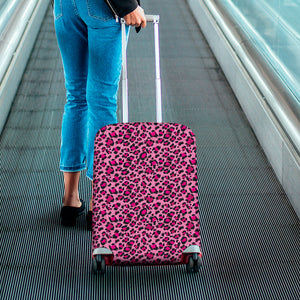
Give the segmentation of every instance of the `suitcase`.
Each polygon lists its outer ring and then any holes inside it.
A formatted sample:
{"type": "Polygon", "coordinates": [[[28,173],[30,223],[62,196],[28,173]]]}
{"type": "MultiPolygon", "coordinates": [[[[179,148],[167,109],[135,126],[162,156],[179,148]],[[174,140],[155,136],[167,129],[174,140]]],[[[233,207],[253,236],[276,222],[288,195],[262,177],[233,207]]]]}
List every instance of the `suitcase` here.
{"type": "MultiPolygon", "coordinates": [[[[159,34],[158,30],[159,16],[147,16],[147,20],[153,22],[154,26],[156,77],[156,114],[157,122],[128,123],[128,101],[126,47],[123,47],[122,93],[123,107],[123,123],[110,125],[100,129],[95,138],[94,159],[92,235],[92,245],[93,255],[92,270],[96,273],[104,273],[107,265],[168,265],[185,264],[188,272],[198,272],[202,263],[202,255],[200,241],[197,176],[196,139],[193,133],[186,125],[162,122],[160,73],[159,58],[159,34]]],[[[125,45],[125,24],[122,20],[122,31],[123,45],[125,45]]]]}

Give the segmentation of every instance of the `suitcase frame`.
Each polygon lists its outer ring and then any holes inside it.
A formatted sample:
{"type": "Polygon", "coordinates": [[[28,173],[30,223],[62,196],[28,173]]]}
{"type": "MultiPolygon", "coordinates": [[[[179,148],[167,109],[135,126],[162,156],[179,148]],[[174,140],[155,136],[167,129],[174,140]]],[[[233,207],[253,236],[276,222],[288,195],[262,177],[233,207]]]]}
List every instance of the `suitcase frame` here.
{"type": "Polygon", "coordinates": [[[162,123],[160,67],[159,56],[159,34],[158,30],[159,16],[147,16],[147,21],[153,22],[154,28],[156,79],[156,115],[157,123],[128,123],[128,92],[127,67],[125,23],[122,19],[123,58],[122,81],[123,124],[115,124],[106,126],[98,131],[95,141],[94,168],[95,175],[93,182],[93,228],[92,232],[93,246],[93,256],[92,269],[94,273],[104,273],[107,265],[138,265],[185,264],[188,272],[198,272],[202,263],[202,254],[200,246],[200,238],[198,198],[196,145],[196,138],[190,129],[184,125],[169,123],[162,123]],[[164,234],[164,244],[157,236],[164,234]],[[182,199],[186,199],[183,206],[178,205],[182,199]],[[112,239],[117,242],[113,245],[108,242],[112,239]],[[109,217],[107,211],[111,212],[109,217]]]}

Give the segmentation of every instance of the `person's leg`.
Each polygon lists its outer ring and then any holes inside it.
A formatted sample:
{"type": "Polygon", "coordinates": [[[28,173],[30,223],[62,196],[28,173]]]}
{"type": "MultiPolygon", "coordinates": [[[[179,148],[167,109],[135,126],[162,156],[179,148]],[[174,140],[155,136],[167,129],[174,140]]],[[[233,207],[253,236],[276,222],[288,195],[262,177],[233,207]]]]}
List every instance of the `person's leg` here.
{"type": "Polygon", "coordinates": [[[80,207],[81,204],[78,193],[78,187],[80,171],[86,168],[87,136],[87,110],[86,93],[88,49],[87,40],[87,28],[76,12],[76,8],[72,0],[57,0],[54,7],[55,25],[56,33],[64,68],[65,80],[65,84],[67,92],[67,100],[65,105],[62,124],[61,141],[61,149],[60,170],[64,172],[65,191],[64,198],[64,206],[80,207]]]}
{"type": "MultiPolygon", "coordinates": [[[[110,124],[117,123],[117,95],[122,65],[121,25],[115,21],[104,1],[95,1],[92,10],[88,7],[88,14],[85,21],[88,26],[89,48],[89,56],[87,88],[88,116],[88,132],[87,177],[93,181],[93,168],[94,146],[94,140],[97,132],[104,126],[110,124]]],[[[91,229],[92,211],[93,198],[90,203],[90,210],[87,216],[87,220],[88,228],[91,229]]]]}
{"type": "Polygon", "coordinates": [[[85,203],[81,200],[79,198],[78,188],[80,176],[80,171],[76,172],[64,172],[65,194],[64,193],[63,204],[64,204],[61,210],[61,214],[60,214],[63,226],[76,226],[76,218],[84,213],[85,209],[85,203]]]}
{"type": "Polygon", "coordinates": [[[82,205],[80,201],[78,189],[80,176],[80,171],[78,172],[64,172],[64,184],[65,190],[64,194],[63,201],[64,206],[79,207],[82,205]]]}
{"type": "Polygon", "coordinates": [[[109,124],[114,124],[118,122],[117,117],[117,95],[122,64],[121,49],[121,32],[120,25],[113,23],[112,26],[105,28],[89,28],[88,37],[89,35],[89,62],[87,86],[88,118],[88,144],[87,167],[87,175],[91,180],[93,177],[93,167],[94,145],[94,140],[97,132],[103,127],[109,124]]]}
{"type": "MultiPolygon", "coordinates": [[[[87,89],[87,98],[89,110],[88,117],[89,121],[88,122],[89,133],[88,138],[88,147],[87,164],[88,168],[87,173],[88,178],[93,179],[94,140],[98,130],[106,125],[117,123],[117,94],[122,62],[121,58],[120,43],[121,39],[119,26],[112,26],[113,30],[105,29],[89,29],[89,54],[89,69],[87,89]]],[[[90,209],[87,215],[87,226],[90,231],[92,228],[92,213],[93,197],[90,202],[90,209]]]]}
{"type": "Polygon", "coordinates": [[[107,25],[99,28],[89,27],[88,35],[89,39],[89,63],[87,85],[88,119],[88,137],[87,172],[87,178],[93,179],[94,140],[97,133],[104,126],[117,123],[117,96],[122,65],[122,53],[121,30],[121,26],[113,20],[110,26],[107,25]]]}

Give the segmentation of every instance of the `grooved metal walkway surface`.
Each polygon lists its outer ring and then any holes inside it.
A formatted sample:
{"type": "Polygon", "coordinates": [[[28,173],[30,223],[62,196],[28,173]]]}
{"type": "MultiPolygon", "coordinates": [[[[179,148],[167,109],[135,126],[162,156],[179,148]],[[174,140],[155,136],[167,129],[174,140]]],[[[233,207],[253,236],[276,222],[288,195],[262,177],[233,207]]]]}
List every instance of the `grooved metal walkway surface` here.
{"type": "MultiPolygon", "coordinates": [[[[200,219],[203,253],[203,266],[199,274],[186,274],[184,266],[168,267],[138,267],[108,268],[106,276],[95,276],[91,274],[91,234],[86,230],[85,217],[80,218],[75,229],[61,227],[59,217],[63,192],[63,179],[59,169],[60,128],[65,95],[62,67],[54,33],[52,13],[50,7],[46,16],[18,92],[9,118],[0,140],[1,177],[0,204],[1,218],[1,299],[220,299],[299,299],[299,222],[282,188],[276,178],[230,88],[184,1],[178,0],[152,0],[144,3],[145,11],[161,15],[160,30],[164,121],[187,124],[196,134],[198,147],[199,193],[200,219]]],[[[149,26],[138,35],[132,30],[129,47],[130,109],[130,121],[154,121],[154,88],[149,82],[154,75],[152,47],[152,30],[149,26]]],[[[90,200],[90,182],[82,176],[80,191],[82,199],[90,200]]]]}

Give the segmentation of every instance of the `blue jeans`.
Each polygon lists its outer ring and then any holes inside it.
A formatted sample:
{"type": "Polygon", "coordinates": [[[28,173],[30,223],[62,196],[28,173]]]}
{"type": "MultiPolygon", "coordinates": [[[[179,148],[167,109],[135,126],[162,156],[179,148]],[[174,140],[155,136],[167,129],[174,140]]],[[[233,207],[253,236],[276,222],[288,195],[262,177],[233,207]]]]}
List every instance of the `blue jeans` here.
{"type": "Polygon", "coordinates": [[[93,179],[94,138],[99,129],[106,125],[117,123],[117,95],[122,64],[121,24],[117,23],[104,0],[55,0],[54,7],[55,30],[62,58],[65,78],[66,96],[62,125],[60,170],[66,172],[77,172],[87,168],[87,178],[93,179]]]}

